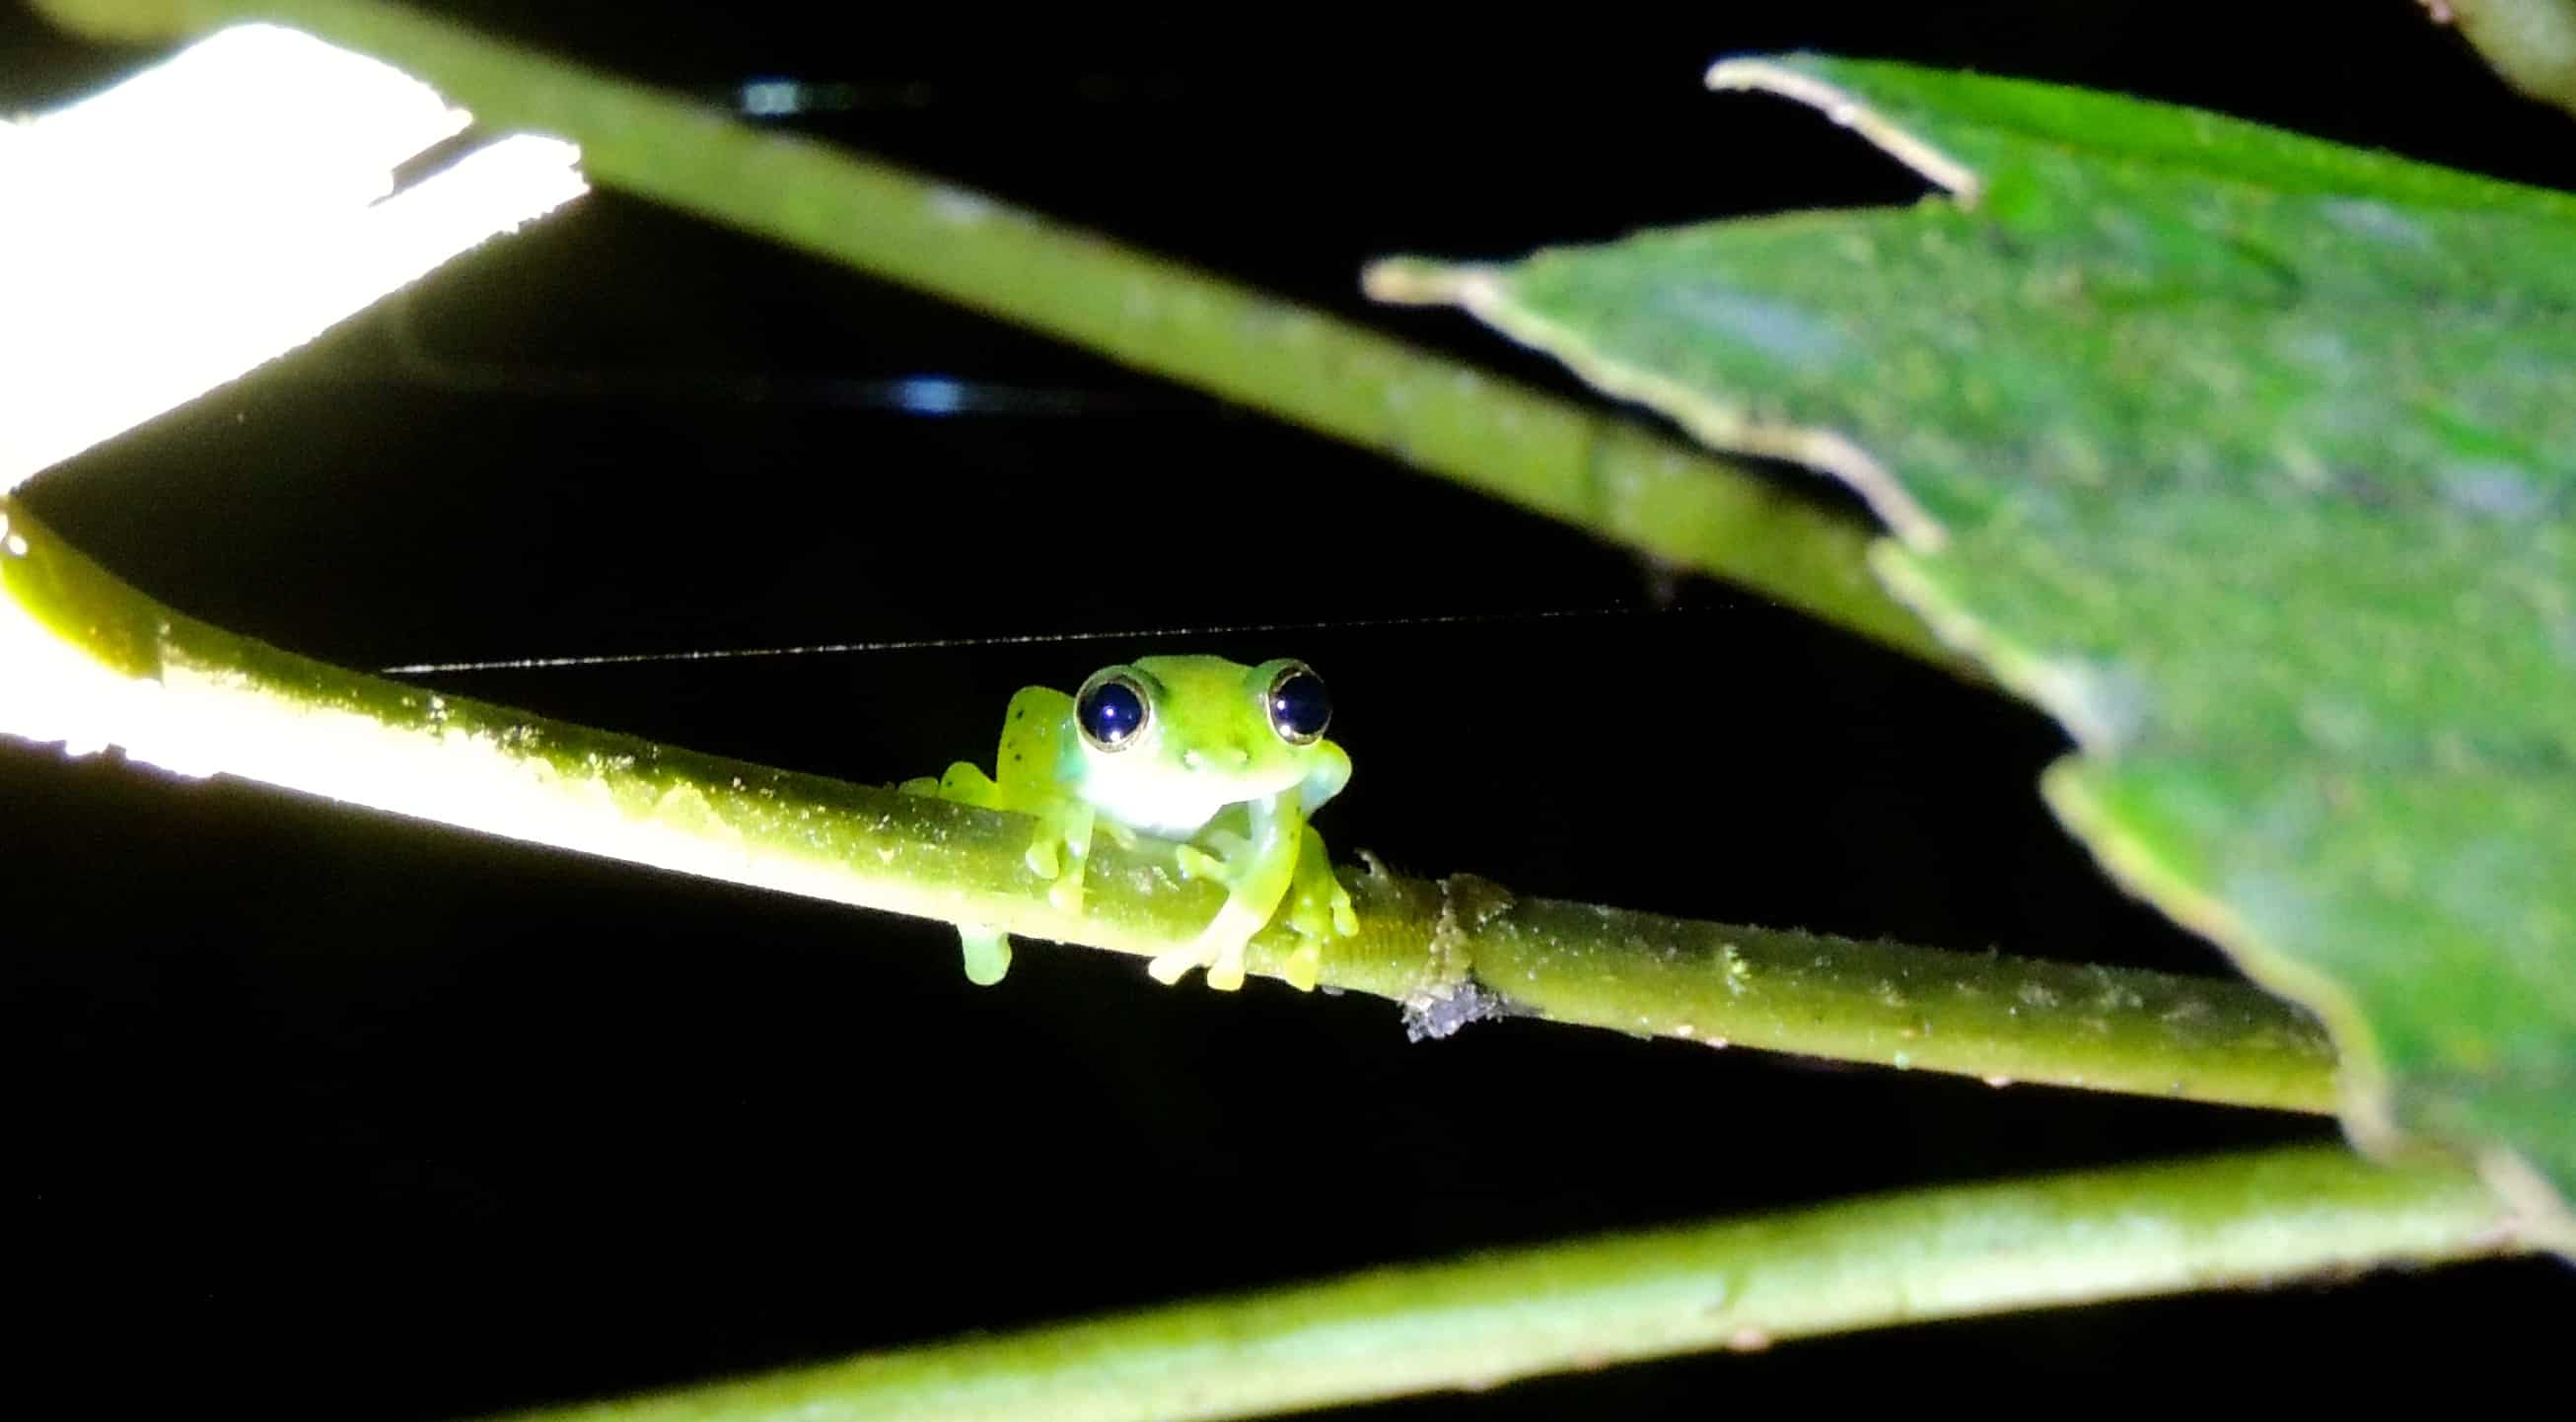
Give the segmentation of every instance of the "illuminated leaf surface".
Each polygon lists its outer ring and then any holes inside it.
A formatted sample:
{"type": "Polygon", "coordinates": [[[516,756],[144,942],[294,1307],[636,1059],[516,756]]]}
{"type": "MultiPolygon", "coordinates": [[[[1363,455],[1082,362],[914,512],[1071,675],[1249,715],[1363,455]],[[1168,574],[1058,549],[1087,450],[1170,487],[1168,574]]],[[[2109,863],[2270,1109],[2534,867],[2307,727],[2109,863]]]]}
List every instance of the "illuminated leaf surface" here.
{"type": "Polygon", "coordinates": [[[2189,111],[2076,90],[1873,63],[1800,57],[1720,65],[1711,82],[1789,94],[1851,125],[1949,190],[1906,210],[1811,212],[1658,231],[1497,268],[1388,262],[1370,276],[1381,296],[1455,303],[1721,446],[1802,458],[1852,482],[1892,527],[1874,562],[1890,589],[2071,730],[2082,750],[2048,775],[2051,803],[2121,879],[2232,949],[2254,974],[2325,1012],[2345,1050],[2350,1118],[2368,1135],[2392,1123],[2472,1148],[2530,1201],[2576,1192],[2576,486],[2576,201],[2189,111]]]}

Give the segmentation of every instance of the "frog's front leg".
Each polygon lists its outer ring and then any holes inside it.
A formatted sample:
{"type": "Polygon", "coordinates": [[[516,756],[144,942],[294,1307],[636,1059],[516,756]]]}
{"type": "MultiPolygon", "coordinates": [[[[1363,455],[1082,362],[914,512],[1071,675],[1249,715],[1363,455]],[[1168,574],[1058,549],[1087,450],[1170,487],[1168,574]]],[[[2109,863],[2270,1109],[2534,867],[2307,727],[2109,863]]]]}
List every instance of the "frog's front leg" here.
{"type": "Polygon", "coordinates": [[[1164,984],[1176,983],[1192,967],[1206,966],[1208,986],[1219,991],[1239,990],[1244,978],[1243,952],[1250,938],[1268,922],[1293,882],[1296,854],[1305,827],[1301,812],[1283,796],[1252,805],[1246,835],[1222,831],[1202,837],[1201,845],[1184,846],[1177,857],[1185,877],[1211,879],[1227,887],[1228,895],[1215,916],[1190,943],[1157,956],[1148,963],[1149,974],[1164,984]],[[1223,857],[1204,846],[1214,846],[1223,857]]]}
{"type": "MultiPolygon", "coordinates": [[[[1358,926],[1350,897],[1332,871],[1328,851],[1320,835],[1309,824],[1296,839],[1299,847],[1286,892],[1287,924],[1302,940],[1283,965],[1282,978],[1300,991],[1311,991],[1319,981],[1321,947],[1331,937],[1355,935],[1358,926]]],[[[1227,904],[1193,947],[1160,955],[1148,969],[1164,981],[1173,981],[1200,962],[1210,963],[1210,986],[1221,986],[1228,977],[1225,958],[1200,959],[1189,956],[1211,940],[1224,941],[1239,932],[1245,941],[1268,921],[1273,909],[1259,908],[1257,894],[1230,894],[1227,904]],[[1258,913],[1246,929],[1243,920],[1258,913]]],[[[1227,831],[1213,830],[1202,834],[1199,844],[1181,846],[1176,856],[1184,877],[1210,879],[1233,886],[1229,862],[1250,862],[1251,841],[1227,831]]],[[[1234,955],[1232,981],[1240,984],[1240,949],[1234,955]]]]}

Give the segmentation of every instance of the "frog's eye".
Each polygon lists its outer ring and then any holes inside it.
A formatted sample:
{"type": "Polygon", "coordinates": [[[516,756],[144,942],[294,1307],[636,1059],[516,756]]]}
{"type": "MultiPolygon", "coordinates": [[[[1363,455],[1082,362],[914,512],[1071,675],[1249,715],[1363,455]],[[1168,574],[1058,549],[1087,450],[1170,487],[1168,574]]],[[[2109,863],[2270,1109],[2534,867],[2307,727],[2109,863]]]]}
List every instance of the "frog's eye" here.
{"type": "Polygon", "coordinates": [[[1303,663],[1289,662],[1271,680],[1265,698],[1265,709],[1274,732],[1291,745],[1308,745],[1320,740],[1330,721],[1332,709],[1329,695],[1320,677],[1303,663]]]}
{"type": "Polygon", "coordinates": [[[1132,745],[1151,717],[1151,703],[1141,683],[1130,673],[1113,669],[1094,674],[1076,697],[1075,721],[1083,737],[1093,748],[1105,752],[1118,752],[1132,745]]]}

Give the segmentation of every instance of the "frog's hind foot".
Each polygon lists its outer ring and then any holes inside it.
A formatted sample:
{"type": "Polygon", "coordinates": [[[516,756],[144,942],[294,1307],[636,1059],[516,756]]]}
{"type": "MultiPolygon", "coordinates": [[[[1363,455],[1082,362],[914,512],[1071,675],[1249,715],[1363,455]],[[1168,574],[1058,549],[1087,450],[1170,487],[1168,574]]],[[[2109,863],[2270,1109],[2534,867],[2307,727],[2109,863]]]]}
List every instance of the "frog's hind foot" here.
{"type": "Polygon", "coordinates": [[[976,986],[991,986],[1000,983],[1006,975],[1012,959],[1012,950],[1007,934],[991,926],[978,924],[960,924],[958,929],[963,955],[965,976],[976,986]]]}
{"type": "Polygon", "coordinates": [[[1318,984],[1320,976],[1320,943],[1308,940],[1293,951],[1283,966],[1282,973],[1284,980],[1299,991],[1312,992],[1318,984]]]}

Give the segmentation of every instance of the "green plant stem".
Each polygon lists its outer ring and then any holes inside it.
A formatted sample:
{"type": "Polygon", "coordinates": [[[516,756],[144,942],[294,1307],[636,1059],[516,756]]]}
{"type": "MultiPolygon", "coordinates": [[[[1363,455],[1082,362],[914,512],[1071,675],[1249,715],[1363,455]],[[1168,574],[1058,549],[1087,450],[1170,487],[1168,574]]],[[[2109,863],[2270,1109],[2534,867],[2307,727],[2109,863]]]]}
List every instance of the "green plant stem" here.
{"type": "Polygon", "coordinates": [[[1335,1281],[883,1354],[738,1381],[530,1415],[554,1422],[752,1422],[756,1419],[1104,1422],[1245,1417],[1446,1389],[1480,1389],[1527,1377],[1715,1348],[1758,1348],[1783,1339],[2046,1306],[2285,1281],[2372,1265],[2456,1260],[2519,1250],[2505,1210],[2466,1173],[2377,1168],[2336,1149],[2301,1149],[1857,1200],[1748,1219],[1371,1271],[1335,1281]]]}
{"type": "Polygon", "coordinates": [[[1443,360],[1361,328],[879,162],[807,140],[754,130],[708,108],[548,58],[376,0],[46,0],[42,7],[64,25],[107,38],[204,29],[238,21],[275,20],[384,59],[434,84],[492,127],[541,131],[577,141],[589,179],[917,288],[1383,454],[1688,569],[1728,579],[1822,619],[1973,679],[1982,678],[1883,593],[1863,566],[1868,529],[1768,486],[1737,465],[1604,413],[1443,360]]]}
{"type": "MultiPolygon", "coordinates": [[[[1058,911],[1024,863],[1029,819],[681,750],[347,671],[225,632],[162,607],[87,560],[15,500],[0,499],[0,732],[83,747],[122,745],[132,758],[195,774],[219,772],[457,827],[832,901],[1144,955],[1184,942],[1216,911],[1222,889],[1177,875],[1168,843],[1100,847],[1090,862],[1083,912],[1058,911]]],[[[2295,1010],[2245,985],[1707,923],[1513,895],[1471,875],[1433,882],[1371,869],[1341,871],[1355,898],[1362,931],[1327,948],[1323,982],[1406,1002],[1418,1029],[1437,1036],[1479,1016],[1530,1016],[1627,1032],[2005,1079],[2309,1111],[2334,1108],[2334,1058],[2319,1029],[2295,1010]]],[[[1276,925],[1252,943],[1251,970],[1277,977],[1295,938],[1276,925]]]]}

